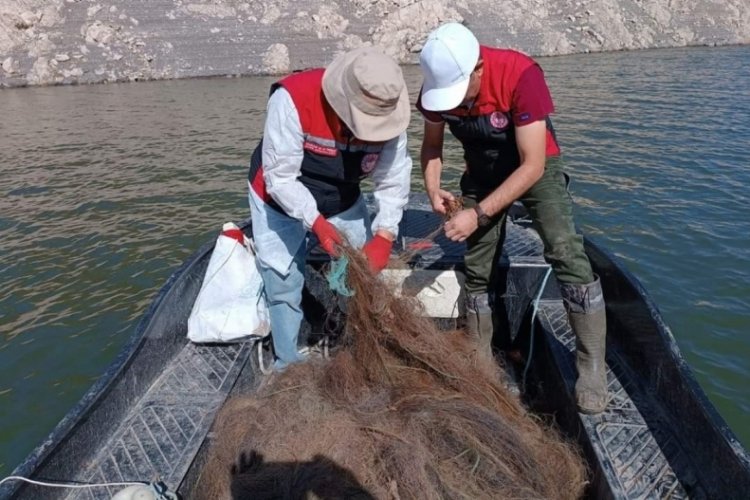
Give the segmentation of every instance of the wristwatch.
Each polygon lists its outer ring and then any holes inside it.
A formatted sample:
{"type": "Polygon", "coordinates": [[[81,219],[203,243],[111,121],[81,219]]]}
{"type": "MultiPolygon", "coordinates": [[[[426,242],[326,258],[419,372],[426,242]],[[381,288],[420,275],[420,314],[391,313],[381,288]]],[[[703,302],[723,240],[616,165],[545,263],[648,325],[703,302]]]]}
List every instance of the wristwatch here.
{"type": "Polygon", "coordinates": [[[477,214],[477,218],[478,226],[482,227],[487,225],[491,223],[491,219],[483,210],[479,204],[474,206],[474,210],[477,214]]]}

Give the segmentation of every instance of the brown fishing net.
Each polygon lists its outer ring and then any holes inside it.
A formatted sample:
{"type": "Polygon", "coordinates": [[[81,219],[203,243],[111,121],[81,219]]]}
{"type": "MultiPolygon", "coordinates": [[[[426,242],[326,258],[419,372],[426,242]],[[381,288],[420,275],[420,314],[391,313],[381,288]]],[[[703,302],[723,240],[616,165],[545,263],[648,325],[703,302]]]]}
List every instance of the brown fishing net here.
{"type": "Polygon", "coordinates": [[[446,210],[446,218],[449,219],[459,211],[463,209],[464,204],[463,201],[463,197],[457,196],[452,200],[444,202],[446,210]]]}
{"type": "Polygon", "coordinates": [[[254,394],[229,400],[214,425],[215,440],[199,483],[196,499],[340,498],[381,499],[482,499],[525,498],[573,499],[581,496],[585,481],[585,469],[577,451],[548,426],[527,412],[516,397],[505,388],[503,371],[491,361],[476,356],[474,343],[462,331],[440,332],[431,320],[422,316],[416,299],[397,296],[376,277],[371,275],[361,253],[348,249],[348,285],[355,291],[347,306],[347,323],[341,346],[329,360],[315,359],[294,366],[265,380],[254,394]]]}

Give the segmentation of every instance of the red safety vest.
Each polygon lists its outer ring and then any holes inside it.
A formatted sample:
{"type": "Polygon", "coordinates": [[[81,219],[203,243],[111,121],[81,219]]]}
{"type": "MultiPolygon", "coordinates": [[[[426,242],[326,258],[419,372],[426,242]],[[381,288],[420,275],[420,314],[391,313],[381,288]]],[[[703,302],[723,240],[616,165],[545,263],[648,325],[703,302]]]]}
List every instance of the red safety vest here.
{"type": "MultiPolygon", "coordinates": [[[[272,86],[271,93],[282,87],[289,93],[296,108],[303,134],[303,157],[299,179],[314,196],[319,211],[326,217],[340,213],[351,207],[360,196],[360,182],[372,172],[376,165],[384,144],[361,141],[354,137],[340,120],[326,100],[322,88],[323,68],[296,73],[281,80],[272,86]]],[[[252,189],[267,203],[278,210],[283,211],[268,195],[263,175],[261,139],[252,156],[249,177],[252,189]]]]}

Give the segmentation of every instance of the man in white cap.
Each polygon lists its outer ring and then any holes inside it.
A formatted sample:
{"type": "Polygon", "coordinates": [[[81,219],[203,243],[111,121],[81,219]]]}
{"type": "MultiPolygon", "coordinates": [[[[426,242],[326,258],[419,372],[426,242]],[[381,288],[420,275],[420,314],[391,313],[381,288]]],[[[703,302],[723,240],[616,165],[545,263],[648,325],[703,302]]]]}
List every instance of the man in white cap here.
{"type": "Polygon", "coordinates": [[[386,266],[408,196],[412,163],[407,151],[406,129],[410,118],[410,107],[407,90],[400,67],[393,60],[374,48],[364,47],[338,56],[326,69],[312,69],[283,78],[272,86],[263,137],[253,154],[249,174],[249,197],[255,242],[269,308],[276,370],[303,359],[298,352],[297,341],[302,318],[301,301],[308,236],[312,231],[323,250],[335,257],[343,233],[352,245],[362,248],[372,271],[377,274],[386,266]],[[376,213],[371,225],[360,187],[361,180],[372,178],[376,213]]]}
{"type": "MultiPolygon", "coordinates": [[[[578,377],[575,397],[580,411],[597,414],[606,408],[608,398],[605,359],[606,317],[601,286],[584,251],[582,236],[576,234],[572,213],[572,201],[567,189],[567,177],[562,168],[559,148],[549,116],[555,109],[541,69],[530,57],[516,51],[481,46],[470,30],[458,23],[449,23],[439,27],[429,35],[419,57],[424,79],[417,107],[425,118],[421,162],[426,188],[434,211],[444,214],[446,205],[454,196],[440,187],[444,126],[463,144],[466,171],[459,182],[466,207],[445,224],[445,233],[451,240],[468,242],[466,255],[467,329],[479,339],[481,351],[491,356],[494,330],[490,292],[503,243],[506,209],[518,199],[526,206],[544,243],[544,255],[556,274],[571,325],[576,335],[578,377]]],[[[508,348],[508,339],[499,339],[500,348],[508,348]]]]}

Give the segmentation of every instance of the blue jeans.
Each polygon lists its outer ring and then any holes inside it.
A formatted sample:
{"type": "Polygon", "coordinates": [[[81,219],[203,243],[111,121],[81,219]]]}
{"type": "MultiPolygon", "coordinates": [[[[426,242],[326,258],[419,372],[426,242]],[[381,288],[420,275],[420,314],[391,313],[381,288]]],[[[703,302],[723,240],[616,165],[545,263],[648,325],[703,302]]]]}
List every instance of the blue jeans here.
{"type": "MultiPolygon", "coordinates": [[[[303,223],[267,206],[251,192],[249,198],[252,214],[254,239],[258,256],[259,269],[263,278],[270,319],[272,340],[276,357],[273,369],[282,370],[290,364],[303,360],[304,356],[299,353],[297,344],[303,313],[301,306],[302,291],[304,286],[304,270],[308,249],[317,241],[312,233],[307,233],[301,241],[296,242],[303,223]],[[288,268],[278,264],[290,261],[288,268]]],[[[369,218],[364,199],[360,197],[354,206],[328,220],[342,232],[353,247],[360,248],[371,236],[369,218]]]]}
{"type": "Polygon", "coordinates": [[[275,355],[274,370],[281,370],[290,364],[305,359],[298,351],[297,341],[303,314],[301,307],[301,298],[304,285],[304,270],[306,255],[306,242],[302,242],[294,256],[292,263],[288,272],[285,276],[261,263],[259,267],[264,283],[265,292],[268,305],[272,339],[275,355]]]}

